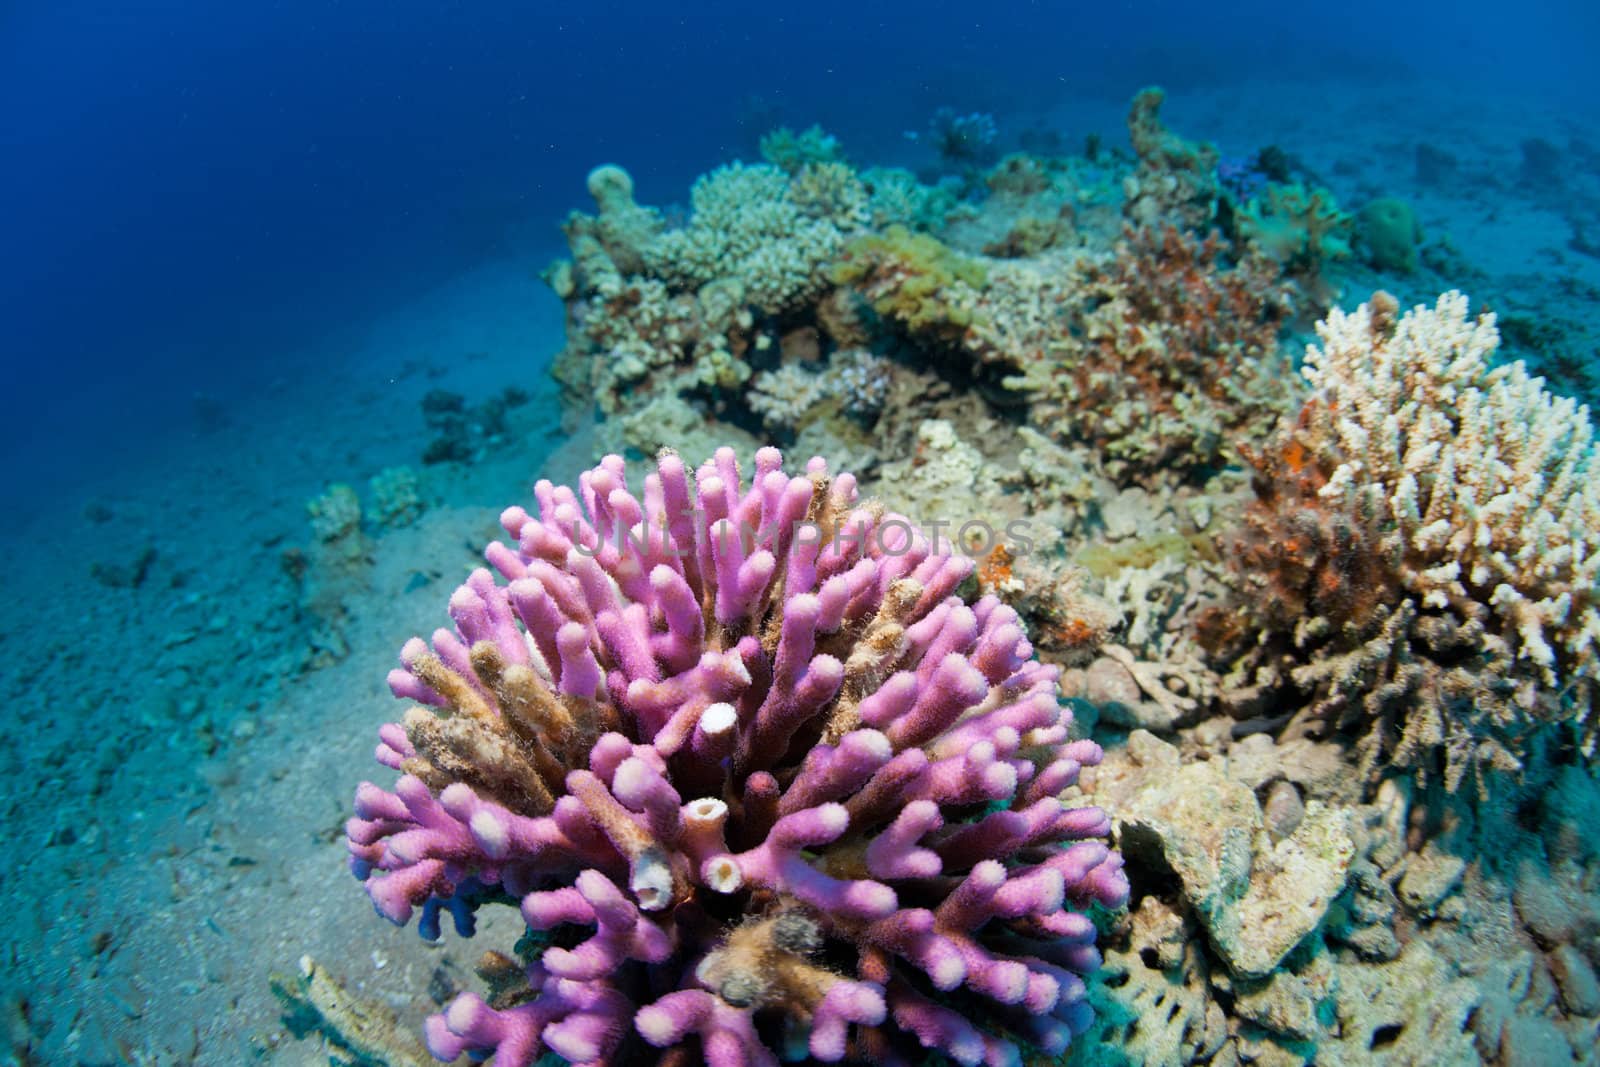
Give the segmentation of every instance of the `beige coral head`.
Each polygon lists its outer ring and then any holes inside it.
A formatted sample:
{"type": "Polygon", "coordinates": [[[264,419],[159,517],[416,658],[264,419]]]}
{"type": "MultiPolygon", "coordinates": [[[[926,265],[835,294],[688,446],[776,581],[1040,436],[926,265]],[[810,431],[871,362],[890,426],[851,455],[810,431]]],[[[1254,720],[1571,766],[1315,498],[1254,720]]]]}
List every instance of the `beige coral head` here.
{"type": "Polygon", "coordinates": [[[605,164],[592,169],[586,180],[587,189],[596,202],[602,214],[633,206],[633,180],[626,170],[615,164],[605,164]]]}

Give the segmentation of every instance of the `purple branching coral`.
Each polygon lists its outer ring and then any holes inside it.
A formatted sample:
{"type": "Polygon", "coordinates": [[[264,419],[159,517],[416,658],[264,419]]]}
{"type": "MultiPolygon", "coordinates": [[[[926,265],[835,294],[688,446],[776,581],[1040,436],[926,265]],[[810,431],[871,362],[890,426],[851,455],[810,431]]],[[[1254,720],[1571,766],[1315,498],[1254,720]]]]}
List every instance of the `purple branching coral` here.
{"type": "Polygon", "coordinates": [[[576,1064],[777,1064],[778,1058],[910,1064],[934,1049],[964,1064],[1017,1064],[1024,1046],[1055,1054],[1090,1022],[1083,976],[1100,964],[1089,905],[1121,906],[1129,893],[1120,858],[1102,840],[1109,822],[1099,809],[1068,807],[1060,797],[1101,749],[1067,735],[1072,716],[1056,700],[1056,669],[1035,661],[1016,614],[991,596],[969,606],[957,594],[972,561],[939,553],[904,519],[856,500],[855,482],[816,459],[795,477],[772,448],[760,451],[748,490],[729,448],[695,472],[667,452],[637,498],[626,486],[623,460],[611,456],[581,478],[579,491],[538,483],[538,518],[515,506],[501,516],[516,546],[491,544],[486,558],[509,584],[480,569],[449,600],[455,628],[406,643],[390,688],[420,705],[380,731],[379,762],[403,772],[393,791],[362,783],[348,830],[353,867],[382,915],[402,925],[420,908],[423,935],[436,938],[442,910],[469,936],[476,907],[491,900],[518,904],[532,935],[519,943],[520,963],[491,953],[482,967],[492,1000],[464,992],[426,1025],[429,1048],[443,1060],[469,1053],[504,1067],[527,1067],[547,1049],[576,1064]]]}

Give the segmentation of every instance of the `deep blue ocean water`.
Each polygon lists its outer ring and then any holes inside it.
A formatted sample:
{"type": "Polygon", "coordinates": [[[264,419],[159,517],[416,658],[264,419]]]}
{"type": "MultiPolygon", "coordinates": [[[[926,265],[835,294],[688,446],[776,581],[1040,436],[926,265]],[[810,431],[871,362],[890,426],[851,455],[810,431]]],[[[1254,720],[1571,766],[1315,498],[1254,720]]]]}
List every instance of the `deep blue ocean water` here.
{"type": "Polygon", "coordinates": [[[583,175],[599,161],[629,166],[644,203],[679,201],[693,176],[730,157],[753,157],[756,137],[774,122],[825,124],[858,159],[891,163],[909,150],[900,132],[923,128],[936,107],[993,112],[1012,130],[1067,100],[1103,117],[1102,132],[1115,140],[1128,96],[1146,82],[1166,85],[1181,119],[1184,90],[1289,78],[1337,85],[1415,79],[1492,88],[1576,110],[1594,108],[1600,15],[1581,1],[1504,4],[1042,3],[813,3],[786,10],[759,4],[272,3],[14,1],[0,6],[0,354],[5,373],[0,459],[18,482],[55,483],[108,463],[131,442],[159,436],[188,419],[197,393],[236,405],[282,374],[316,374],[292,355],[488,258],[516,255],[537,266],[560,248],[556,222],[584,202],[583,175]]]}

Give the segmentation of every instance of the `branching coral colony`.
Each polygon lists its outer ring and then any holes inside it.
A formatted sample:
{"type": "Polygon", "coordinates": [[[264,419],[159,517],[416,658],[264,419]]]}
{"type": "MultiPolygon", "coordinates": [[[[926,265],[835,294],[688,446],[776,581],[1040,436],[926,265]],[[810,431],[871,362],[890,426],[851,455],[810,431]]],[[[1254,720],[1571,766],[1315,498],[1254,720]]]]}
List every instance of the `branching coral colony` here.
{"type": "Polygon", "coordinates": [[[382,915],[403,924],[420,908],[422,933],[433,938],[444,910],[467,935],[483,902],[517,903],[532,935],[519,944],[520,961],[492,953],[483,964],[493,1001],[465,992],[426,1025],[430,1048],[442,1059],[493,1054],[498,1067],[526,1067],[548,1049],[574,1063],[775,1064],[780,1053],[831,1062],[911,1063],[935,1049],[964,1064],[1017,1063],[1022,1046],[1056,1054],[1090,1023],[1083,976],[1099,965],[1091,905],[1121,906],[1129,891],[1102,812],[1062,801],[1082,767],[1099,762],[1098,745],[1069,737],[1072,717],[1056,699],[1056,668],[1038,663],[1013,611],[990,596],[969,605],[956,592],[973,569],[969,559],[940,553],[904,519],[856,500],[855,482],[816,459],[794,475],[771,448],[759,451],[748,487],[729,448],[695,472],[667,452],[635,496],[616,456],[582,476],[578,491],[539,483],[537,517],[513,506],[501,518],[516,547],[493,543],[485,555],[508,585],[479,569],[449,600],[455,627],[406,644],[390,687],[418,705],[381,731],[378,760],[403,773],[393,791],[363,783],[348,830],[353,867],[382,915]]]}
{"type": "MultiPolygon", "coordinates": [[[[1570,727],[1585,753],[1594,750],[1596,681],[1600,674],[1600,479],[1587,410],[1550,394],[1518,364],[1491,366],[1498,339],[1492,316],[1469,319],[1466,298],[1453,292],[1399,317],[1395,300],[1382,292],[1350,315],[1335,310],[1318,328],[1323,343],[1308,350],[1303,373],[1313,391],[1296,420],[1255,458],[1257,496],[1234,551],[1265,630],[1297,648],[1287,682],[1311,693],[1299,726],[1327,723],[1359,732],[1361,761],[1371,774],[1383,763],[1440,775],[1452,793],[1471,771],[1483,789],[1489,770],[1521,770],[1532,737],[1548,722],[1570,727]]],[[[1270,636],[1251,659],[1258,680],[1273,673],[1270,636]]]]}

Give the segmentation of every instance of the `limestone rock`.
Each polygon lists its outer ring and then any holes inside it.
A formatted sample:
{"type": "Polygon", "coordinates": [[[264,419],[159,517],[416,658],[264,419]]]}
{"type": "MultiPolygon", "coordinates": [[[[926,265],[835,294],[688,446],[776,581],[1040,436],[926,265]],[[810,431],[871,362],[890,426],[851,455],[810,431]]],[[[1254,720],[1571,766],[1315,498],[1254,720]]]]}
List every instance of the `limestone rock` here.
{"type": "Polygon", "coordinates": [[[1234,974],[1245,978],[1267,976],[1302,939],[1318,927],[1334,898],[1342,891],[1355,853],[1351,813],[1312,801],[1306,808],[1304,819],[1291,835],[1273,845],[1266,830],[1262,811],[1249,787],[1226,776],[1217,761],[1190,764],[1149,784],[1123,808],[1112,808],[1122,825],[1121,842],[1130,859],[1166,866],[1178,877],[1184,896],[1206,927],[1212,943],[1234,974]]]}
{"type": "Polygon", "coordinates": [[[1278,760],[1284,777],[1302,788],[1307,795],[1325,800],[1352,804],[1360,800],[1363,784],[1357,776],[1350,774],[1347,754],[1342,746],[1333,742],[1319,742],[1304,738],[1294,738],[1278,744],[1278,760]]]}
{"type": "Polygon", "coordinates": [[[1156,701],[1146,699],[1139,681],[1127,665],[1112,656],[1102,655],[1081,672],[1078,682],[1083,698],[1097,706],[1104,721],[1118,725],[1165,733],[1171,733],[1183,712],[1156,701]]]}
{"type": "Polygon", "coordinates": [[[1277,747],[1270,735],[1265,733],[1256,733],[1245,737],[1231,744],[1227,754],[1229,776],[1254,790],[1276,779],[1282,779],[1284,775],[1279,762],[1277,747]]]}
{"type": "Polygon", "coordinates": [[[1400,953],[1400,946],[1393,929],[1398,903],[1397,898],[1377,867],[1368,859],[1358,858],[1352,867],[1349,882],[1350,893],[1341,908],[1344,914],[1336,921],[1330,922],[1330,935],[1338,941],[1351,947],[1362,959],[1380,962],[1395,959],[1400,953]]]}
{"type": "Polygon", "coordinates": [[[1224,776],[1215,762],[1192,763],[1146,787],[1120,815],[1123,819],[1122,840],[1125,854],[1153,865],[1169,867],[1180,880],[1185,897],[1208,926],[1226,915],[1229,905],[1242,899],[1249,887],[1255,838],[1265,829],[1260,808],[1251,789],[1224,776]]]}
{"type": "Polygon", "coordinates": [[[1210,969],[1192,923],[1152,895],[1141,902],[1139,909],[1123,919],[1107,948],[1104,966],[1090,983],[1090,998],[1097,1012],[1091,1031],[1072,1042],[1065,1062],[1070,1067],[1175,1067],[1194,1062],[1220,1062],[1212,1058],[1228,1039],[1227,1020],[1220,1006],[1210,996],[1207,979],[1210,969]]]}
{"type": "Polygon", "coordinates": [[[1570,1014],[1583,1016],[1600,1015],[1600,981],[1584,956],[1572,945],[1561,945],[1551,952],[1548,958],[1549,967],[1560,991],[1561,999],[1570,1014]]]}
{"type": "Polygon", "coordinates": [[[1600,935],[1600,903],[1582,890],[1580,878],[1559,876],[1539,862],[1528,860],[1520,865],[1517,872],[1514,894],[1516,911],[1528,929],[1542,945],[1551,946],[1600,935]]]}
{"type": "Polygon", "coordinates": [[[1322,1033],[1318,1017],[1319,1004],[1332,998],[1336,983],[1335,969],[1328,957],[1323,953],[1301,973],[1278,972],[1260,982],[1235,984],[1234,1014],[1272,1033],[1296,1042],[1315,1042],[1322,1033]]]}
{"type": "Polygon", "coordinates": [[[1240,1033],[1234,1039],[1239,1058],[1236,1062],[1246,1063],[1253,1067],[1305,1067],[1310,1061],[1308,1057],[1282,1045],[1267,1037],[1240,1033]]]}
{"type": "Polygon", "coordinates": [[[1499,1061],[1507,1067],[1559,1067],[1580,1062],[1574,1058],[1570,1044],[1554,1021],[1538,1016],[1518,1015],[1509,1020],[1502,1034],[1502,1043],[1499,1049],[1499,1061]]]}
{"type": "Polygon", "coordinates": [[[1422,940],[1411,942],[1401,957],[1387,964],[1342,968],[1336,996],[1337,1031],[1324,1037],[1317,1054],[1318,1067],[1352,1067],[1379,1062],[1399,1064],[1471,1064],[1480,1062],[1467,1023],[1482,994],[1472,981],[1459,977],[1447,961],[1422,940]]]}
{"type": "Polygon", "coordinates": [[[1343,890],[1355,852],[1349,811],[1342,809],[1330,809],[1315,800],[1307,805],[1304,820],[1291,836],[1256,854],[1247,893],[1234,905],[1213,918],[1209,925],[1214,943],[1236,975],[1252,976],[1268,974],[1297,944],[1320,925],[1332,901],[1343,890]]]}
{"type": "Polygon", "coordinates": [[[1130,707],[1142,701],[1142,693],[1134,676],[1123,664],[1107,656],[1100,656],[1085,669],[1081,681],[1083,698],[1098,705],[1109,705],[1118,704],[1130,707]]]}
{"type": "Polygon", "coordinates": [[[1399,899],[1415,913],[1426,916],[1435,914],[1441,902],[1458,887],[1465,869],[1465,860],[1438,849],[1432,841],[1421,852],[1411,856],[1398,888],[1399,899]]]}

